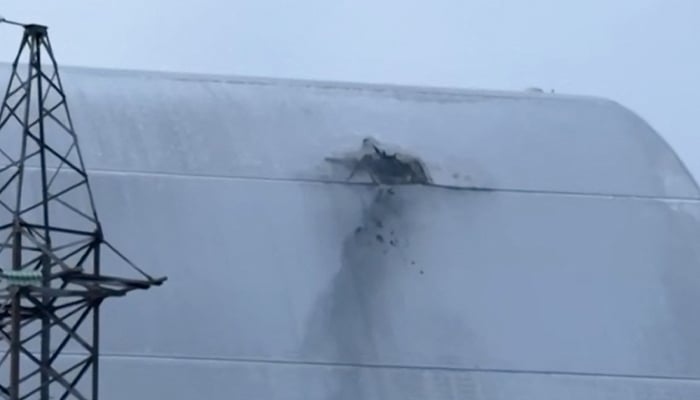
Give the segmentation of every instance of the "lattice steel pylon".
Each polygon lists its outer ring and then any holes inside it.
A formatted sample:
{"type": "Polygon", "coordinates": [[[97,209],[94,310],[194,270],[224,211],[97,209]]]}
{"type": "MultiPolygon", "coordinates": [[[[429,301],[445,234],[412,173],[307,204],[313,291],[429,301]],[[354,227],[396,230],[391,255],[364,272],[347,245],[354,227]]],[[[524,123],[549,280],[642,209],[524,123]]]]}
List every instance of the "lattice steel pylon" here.
{"type": "Polygon", "coordinates": [[[166,278],[153,278],[129,261],[104,238],[55,59],[45,25],[12,23],[25,29],[13,66],[0,113],[0,340],[0,349],[5,351],[0,361],[0,373],[9,375],[9,380],[0,379],[0,399],[98,399],[100,335],[100,306],[107,297],[121,296],[135,289],[146,289],[163,283],[166,278]],[[121,262],[133,275],[126,277],[103,275],[100,265],[105,256],[121,262]]]}

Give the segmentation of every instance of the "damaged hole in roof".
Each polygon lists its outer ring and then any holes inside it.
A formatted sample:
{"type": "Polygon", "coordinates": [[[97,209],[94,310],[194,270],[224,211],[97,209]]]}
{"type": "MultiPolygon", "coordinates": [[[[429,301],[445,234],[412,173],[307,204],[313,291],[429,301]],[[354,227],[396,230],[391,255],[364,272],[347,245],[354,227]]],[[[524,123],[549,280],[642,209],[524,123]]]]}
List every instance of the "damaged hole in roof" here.
{"type": "Polygon", "coordinates": [[[374,184],[390,185],[407,184],[428,184],[432,183],[424,163],[417,157],[401,152],[390,152],[374,138],[366,137],[362,142],[360,150],[351,154],[341,157],[327,157],[326,161],[344,166],[351,170],[347,180],[351,179],[359,172],[364,172],[368,174],[374,184]]]}

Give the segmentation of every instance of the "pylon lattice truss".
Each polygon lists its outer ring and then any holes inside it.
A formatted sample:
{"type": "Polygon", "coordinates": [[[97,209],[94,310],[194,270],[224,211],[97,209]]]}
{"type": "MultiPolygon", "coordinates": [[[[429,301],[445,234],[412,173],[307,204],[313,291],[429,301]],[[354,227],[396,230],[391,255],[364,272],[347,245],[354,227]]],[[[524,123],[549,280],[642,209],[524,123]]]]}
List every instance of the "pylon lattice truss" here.
{"type": "Polygon", "coordinates": [[[22,25],[24,32],[5,95],[0,116],[0,338],[0,350],[5,352],[0,361],[0,372],[9,376],[8,380],[0,379],[0,399],[98,399],[99,357],[100,305],[105,298],[124,295],[132,290],[149,288],[164,282],[165,278],[155,279],[137,267],[105,240],[97,214],[91,190],[46,27],[38,25],[22,25]],[[132,275],[123,277],[104,274],[100,267],[101,259],[120,260],[132,275]]]}

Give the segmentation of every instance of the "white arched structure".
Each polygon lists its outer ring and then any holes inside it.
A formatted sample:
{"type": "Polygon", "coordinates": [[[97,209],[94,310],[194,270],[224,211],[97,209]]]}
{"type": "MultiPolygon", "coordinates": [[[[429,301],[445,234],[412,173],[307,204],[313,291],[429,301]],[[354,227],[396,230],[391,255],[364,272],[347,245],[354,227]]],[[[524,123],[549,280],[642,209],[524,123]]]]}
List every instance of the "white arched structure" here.
{"type": "Polygon", "coordinates": [[[700,397],[700,319],[700,196],[697,185],[672,150],[643,120],[615,103],[601,99],[533,93],[509,93],[111,71],[64,68],[62,77],[107,236],[149,272],[170,277],[165,286],[106,304],[103,313],[102,399],[339,399],[620,400],[644,398],[696,399],[700,397]],[[344,182],[349,172],[326,162],[325,158],[357,149],[367,135],[421,158],[437,186],[403,186],[377,197],[378,187],[344,182]]]}

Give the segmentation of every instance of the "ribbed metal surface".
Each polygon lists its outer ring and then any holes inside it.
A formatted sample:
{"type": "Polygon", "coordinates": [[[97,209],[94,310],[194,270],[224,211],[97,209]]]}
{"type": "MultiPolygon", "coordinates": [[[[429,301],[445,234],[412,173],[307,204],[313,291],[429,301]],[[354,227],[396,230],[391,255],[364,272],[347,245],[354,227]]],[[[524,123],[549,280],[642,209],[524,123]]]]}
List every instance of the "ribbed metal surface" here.
{"type": "Polygon", "coordinates": [[[673,152],[643,120],[616,104],[602,99],[556,96],[542,94],[465,91],[226,78],[87,70],[65,68],[61,73],[88,166],[93,169],[260,178],[336,180],[345,174],[335,170],[323,159],[336,153],[356,149],[364,136],[371,136],[423,158],[437,184],[464,187],[476,186],[497,189],[671,197],[699,197],[697,188],[673,152]]]}
{"type": "Polygon", "coordinates": [[[700,321],[693,316],[700,301],[700,204],[696,185],[670,149],[641,120],[613,103],[594,99],[314,84],[252,80],[224,81],[208,78],[73,70],[67,69],[64,78],[104,227],[112,241],[155,275],[169,275],[166,286],[105,305],[103,313],[103,398],[187,399],[192,398],[301,399],[586,399],[697,399],[700,394],[700,321]],[[348,171],[333,170],[322,159],[338,152],[356,149],[367,134],[423,157],[437,183],[460,188],[404,187],[378,197],[378,188],[341,183],[348,171]],[[466,190],[472,184],[493,190],[466,190]]]}
{"type": "Polygon", "coordinates": [[[460,399],[477,384],[452,389],[453,383],[474,380],[490,387],[472,398],[508,400],[520,391],[534,393],[531,398],[556,399],[575,392],[580,398],[633,399],[650,387],[689,399],[700,394],[697,382],[676,379],[700,377],[700,348],[696,343],[700,326],[692,316],[700,298],[699,204],[673,201],[461,191],[421,188],[403,189],[377,203],[371,188],[311,183],[214,180],[199,178],[103,175],[94,179],[108,230],[139,260],[172,277],[168,285],[150,298],[135,296],[106,308],[104,352],[132,357],[105,361],[111,366],[135,366],[129,375],[116,374],[104,379],[119,382],[137,371],[148,377],[156,397],[189,390],[185,377],[195,377],[208,397],[226,393],[265,398],[400,398],[411,392],[419,398],[460,399]],[[149,249],[138,245],[146,237],[156,237],[149,249]],[[173,228],[159,231],[161,222],[173,228]],[[497,370],[475,374],[468,371],[497,370]]]}

